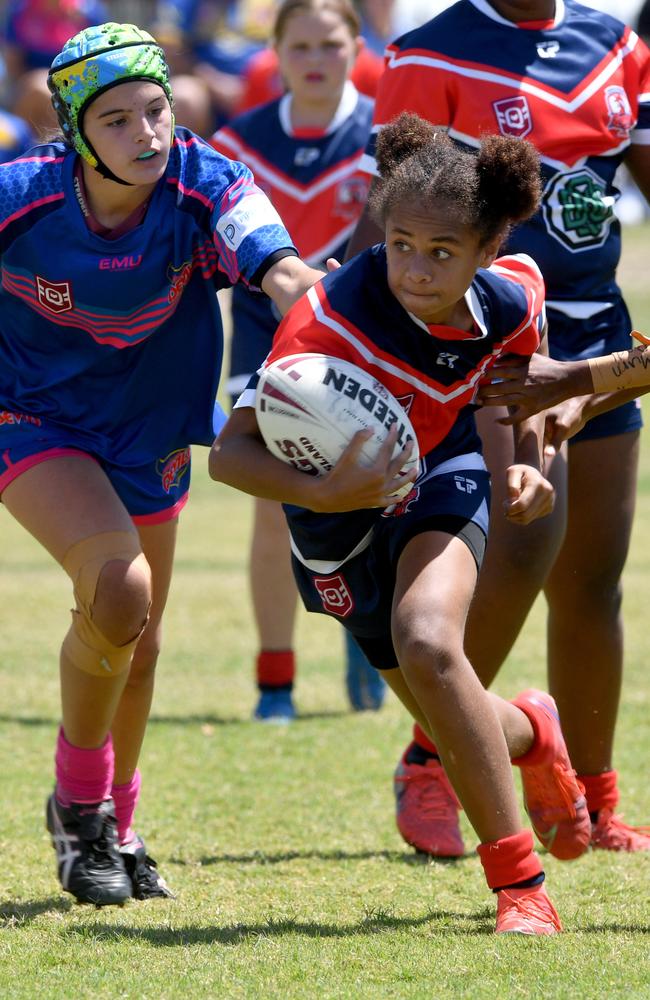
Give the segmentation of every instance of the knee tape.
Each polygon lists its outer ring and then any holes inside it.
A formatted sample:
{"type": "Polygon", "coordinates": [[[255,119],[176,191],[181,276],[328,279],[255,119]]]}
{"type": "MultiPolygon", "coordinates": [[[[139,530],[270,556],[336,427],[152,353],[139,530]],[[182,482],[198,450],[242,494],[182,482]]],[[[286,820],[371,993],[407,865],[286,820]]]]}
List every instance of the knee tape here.
{"type": "Polygon", "coordinates": [[[139,632],[125,644],[118,646],[113,645],[93,622],[93,606],[100,574],[104,566],[111,561],[140,562],[148,572],[148,567],[136,533],[127,531],[98,533],[73,545],[66,553],[62,561],[62,566],[73,581],[76,608],[72,610],[72,625],[63,642],[63,651],[73,665],[87,673],[107,677],[117,676],[129,668],[134,649],[147,623],[148,610],[139,632]]]}

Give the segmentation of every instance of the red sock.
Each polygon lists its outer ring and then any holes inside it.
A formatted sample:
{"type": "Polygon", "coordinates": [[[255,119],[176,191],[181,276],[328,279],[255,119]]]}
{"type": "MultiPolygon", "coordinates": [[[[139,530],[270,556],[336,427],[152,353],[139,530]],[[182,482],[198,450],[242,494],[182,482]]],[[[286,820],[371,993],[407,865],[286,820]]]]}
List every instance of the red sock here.
{"type": "Polygon", "coordinates": [[[414,722],[412,734],[414,742],[418,744],[423,749],[432,754],[438,755],[438,751],[436,746],[417,723],[414,722]]]}
{"type": "Polygon", "coordinates": [[[555,727],[545,708],[536,705],[528,701],[519,703],[518,698],[513,698],[511,703],[521,710],[528,718],[532,726],[534,734],[534,740],[532,746],[524,755],[512,759],[512,763],[517,766],[535,766],[548,760],[554,752],[556,742],[555,727]]]}
{"type": "Polygon", "coordinates": [[[295,671],[295,656],[293,650],[285,650],[279,651],[262,649],[256,658],[256,674],[258,686],[276,688],[291,685],[294,679],[295,671]]]}
{"type": "Polygon", "coordinates": [[[619,802],[619,793],[617,785],[617,773],[614,769],[595,775],[578,775],[578,780],[584,785],[588,809],[590,813],[595,813],[604,808],[613,810],[619,802]]]}
{"type": "Polygon", "coordinates": [[[479,844],[477,849],[485,874],[488,886],[492,889],[508,886],[534,878],[543,872],[540,860],[533,849],[533,838],[531,830],[524,830],[516,834],[492,842],[479,844]]]}
{"type": "Polygon", "coordinates": [[[56,798],[65,808],[72,802],[81,803],[97,803],[110,798],[114,769],[114,754],[110,733],[101,747],[94,749],[85,749],[74,746],[68,742],[61,726],[58,736],[55,759],[56,779],[56,798]]]}
{"type": "Polygon", "coordinates": [[[131,826],[138,800],[141,784],[141,776],[137,767],[130,782],[119,785],[113,784],[111,793],[115,806],[115,814],[117,822],[118,837],[121,845],[133,839],[135,833],[131,826]]]}

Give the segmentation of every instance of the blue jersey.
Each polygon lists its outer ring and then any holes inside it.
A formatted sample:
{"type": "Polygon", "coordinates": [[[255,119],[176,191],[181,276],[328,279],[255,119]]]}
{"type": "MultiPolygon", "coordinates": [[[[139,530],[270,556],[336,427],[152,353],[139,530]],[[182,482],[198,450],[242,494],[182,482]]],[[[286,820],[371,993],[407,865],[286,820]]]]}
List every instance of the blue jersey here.
{"type": "Polygon", "coordinates": [[[177,129],[166,171],[154,190],[143,222],[119,238],[110,241],[88,230],[75,184],[76,153],[60,144],[37,146],[26,157],[0,165],[0,246],[2,274],[0,293],[0,410],[28,421],[43,421],[75,433],[79,448],[123,467],[136,466],[194,442],[208,444],[212,441],[212,415],[222,358],[222,327],[215,290],[239,281],[259,280],[272,254],[293,246],[283,224],[245,166],[228,160],[186,129],[177,129]]]}
{"type": "MultiPolygon", "coordinates": [[[[613,176],[631,143],[650,144],[650,52],[634,32],[616,19],[570,0],[557,0],[554,19],[544,22],[514,23],[501,17],[486,0],[461,0],[434,19],[397,40],[388,48],[386,66],[376,98],[375,132],[401,110],[413,111],[435,124],[447,127],[453,139],[476,148],[482,133],[489,132],[529,139],[541,155],[544,184],[542,207],[534,217],[514,230],[508,250],[529,253],[541,267],[547,287],[547,304],[577,318],[589,317],[618,299],[620,293],[614,276],[620,253],[620,227],[612,208],[618,195],[613,176]]],[[[367,170],[374,171],[374,135],[364,162],[367,170]]]]}
{"type": "MultiPolygon", "coordinates": [[[[278,328],[268,363],[291,354],[322,353],[340,357],[362,367],[389,389],[409,414],[423,458],[421,480],[448,461],[480,451],[480,442],[475,425],[472,402],[478,381],[503,352],[530,356],[537,348],[544,319],[544,286],[538,267],[526,256],[500,258],[488,269],[478,271],[465,298],[474,322],[470,332],[442,325],[427,325],[407,313],[390,291],[387,279],[385,245],[379,245],[362,253],[319,282],[293,306],[278,328]]],[[[292,536],[294,554],[307,564],[313,560],[344,561],[383,514],[378,510],[323,515],[287,505],[286,510],[292,536]]],[[[237,405],[254,405],[253,381],[237,405]]]]}

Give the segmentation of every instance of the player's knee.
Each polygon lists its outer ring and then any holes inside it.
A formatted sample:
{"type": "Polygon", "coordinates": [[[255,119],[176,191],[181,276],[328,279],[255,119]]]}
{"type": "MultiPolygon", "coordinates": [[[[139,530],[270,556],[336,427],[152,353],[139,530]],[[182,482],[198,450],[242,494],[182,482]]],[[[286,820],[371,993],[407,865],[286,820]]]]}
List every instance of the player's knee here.
{"type": "Polygon", "coordinates": [[[147,621],[151,598],[151,575],[145,556],[141,553],[131,561],[124,559],[112,559],[103,566],[99,575],[92,607],[92,618],[96,625],[113,644],[119,646],[136,636],[140,636],[147,621]]]}
{"type": "Polygon", "coordinates": [[[106,532],[85,539],[70,548],[64,557],[63,565],[73,581],[76,604],[71,628],[64,642],[64,653],[71,663],[83,671],[101,676],[116,676],[129,668],[138,641],[147,623],[151,599],[151,574],[135,532],[106,532]]]}
{"type": "Polygon", "coordinates": [[[446,683],[462,658],[462,651],[458,649],[450,637],[446,637],[444,633],[438,633],[428,630],[420,632],[414,631],[397,633],[394,639],[396,651],[402,672],[407,679],[416,684],[436,685],[446,683]]]}

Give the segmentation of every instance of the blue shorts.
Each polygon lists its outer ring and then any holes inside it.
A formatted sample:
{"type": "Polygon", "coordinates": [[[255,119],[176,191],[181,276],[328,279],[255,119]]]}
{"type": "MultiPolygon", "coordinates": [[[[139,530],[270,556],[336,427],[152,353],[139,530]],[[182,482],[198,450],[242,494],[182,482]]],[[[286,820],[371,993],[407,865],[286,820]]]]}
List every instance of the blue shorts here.
{"type": "Polygon", "coordinates": [[[483,468],[464,467],[453,459],[422,479],[392,513],[380,517],[367,548],[328,574],[312,570],[292,556],[293,571],[306,610],[336,617],[355,638],[374,667],[384,670],[399,667],[391,636],[391,618],[397,566],[401,553],[412,538],[427,531],[441,531],[461,538],[471,551],[479,570],[484,555],[489,518],[490,485],[488,472],[483,468]]]}
{"type": "Polygon", "coordinates": [[[175,518],[187,502],[191,471],[191,447],[176,449],[167,455],[156,458],[141,466],[127,467],[116,465],[92,453],[76,434],[43,419],[29,415],[0,411],[0,495],[11,482],[30,468],[45,461],[64,455],[80,455],[99,463],[135,524],[161,523],[175,518]]]}
{"type": "Polygon", "coordinates": [[[233,288],[232,299],[232,309],[233,331],[230,348],[230,361],[229,372],[226,388],[234,405],[253,374],[260,368],[271,348],[274,335],[281,318],[273,304],[266,296],[252,293],[243,287],[237,285],[233,288]]]}
{"type": "MultiPolygon", "coordinates": [[[[611,307],[600,312],[588,319],[581,320],[569,317],[547,306],[550,353],[552,357],[561,361],[586,359],[628,349],[633,346],[631,338],[632,323],[624,302],[621,298],[611,307]]],[[[569,446],[582,441],[604,438],[638,430],[643,426],[640,400],[633,400],[591,419],[580,432],[570,439],[569,446]]]]}

